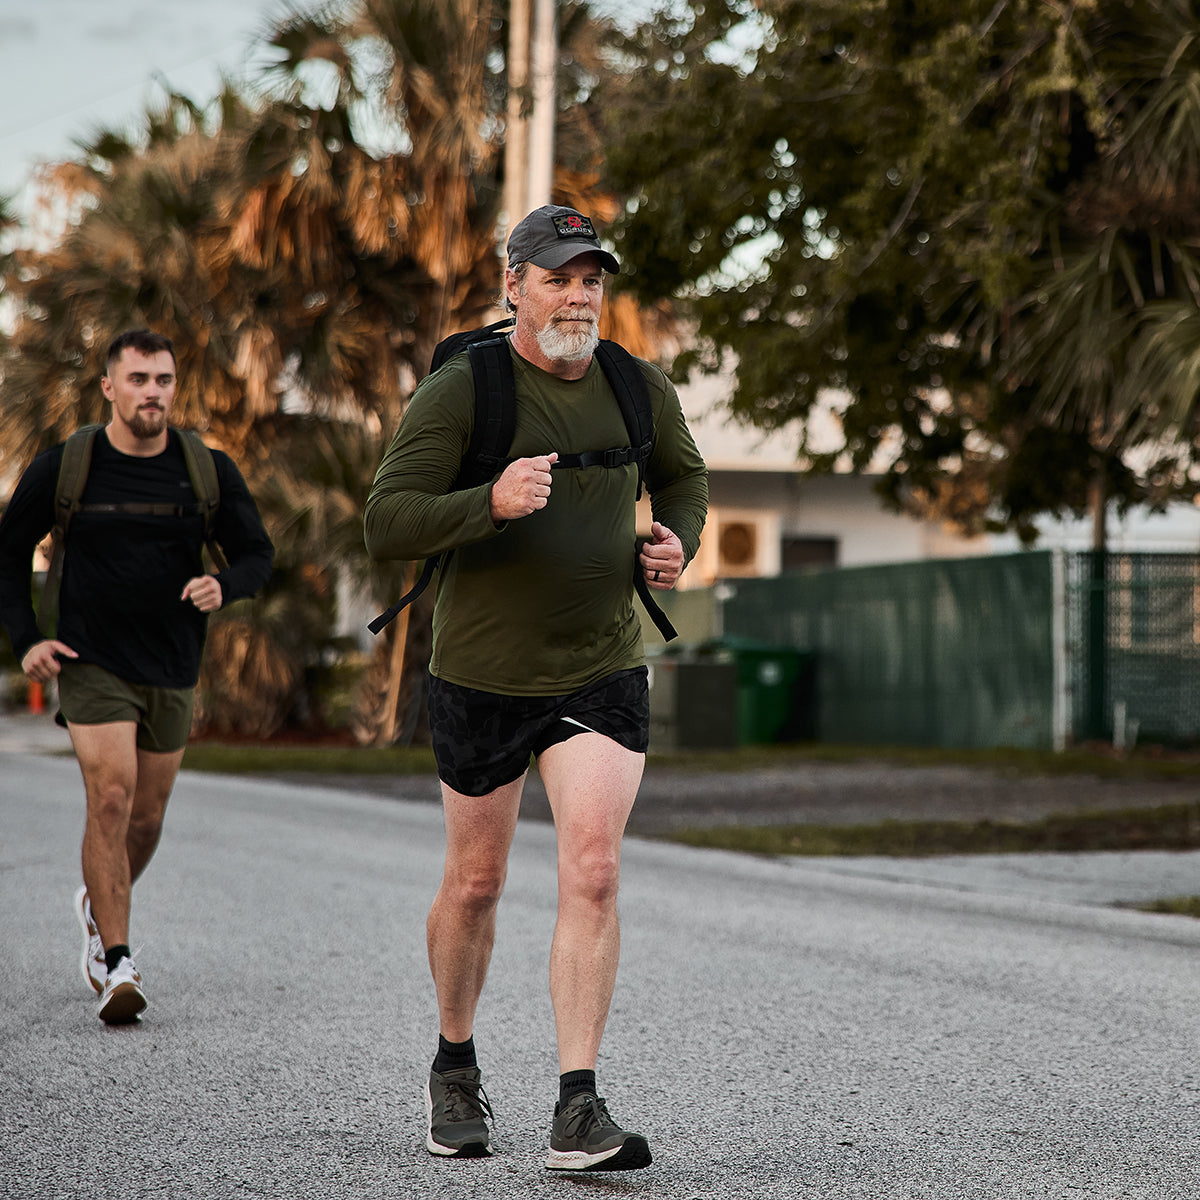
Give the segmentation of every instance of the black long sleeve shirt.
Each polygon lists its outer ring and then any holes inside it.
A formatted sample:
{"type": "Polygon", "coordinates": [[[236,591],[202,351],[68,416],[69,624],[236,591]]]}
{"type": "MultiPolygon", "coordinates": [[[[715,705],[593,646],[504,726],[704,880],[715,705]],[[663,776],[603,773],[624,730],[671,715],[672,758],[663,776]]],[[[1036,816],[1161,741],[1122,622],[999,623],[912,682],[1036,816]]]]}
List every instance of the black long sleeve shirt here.
{"type": "MultiPolygon", "coordinates": [[[[56,637],[77,653],[81,661],[93,663],[132,683],[185,689],[197,683],[208,618],[180,595],[187,580],[205,573],[201,554],[205,533],[177,432],[171,431],[165,452],[148,458],[125,455],[113,448],[103,430],[96,437],[82,504],[169,504],[182,506],[183,515],[78,512],[71,520],[65,551],[56,637]]],[[[30,597],[33,550],[53,527],[55,488],[63,452],[61,444],[37,457],[20,479],[0,523],[0,616],[19,659],[42,637],[30,597]]],[[[269,577],[274,552],[244,481],[227,454],[213,450],[221,498],[213,531],[231,566],[218,574],[224,605],[257,592],[269,577]]]]}

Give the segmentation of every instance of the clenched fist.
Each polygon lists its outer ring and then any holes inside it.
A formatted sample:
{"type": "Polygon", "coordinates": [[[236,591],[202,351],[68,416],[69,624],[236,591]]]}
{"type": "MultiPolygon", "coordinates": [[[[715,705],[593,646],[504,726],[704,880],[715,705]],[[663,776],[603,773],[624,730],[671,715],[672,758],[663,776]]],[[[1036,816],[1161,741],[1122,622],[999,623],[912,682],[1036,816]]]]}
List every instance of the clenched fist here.
{"type": "Polygon", "coordinates": [[[551,469],[558,457],[556,451],[547,455],[518,459],[510,464],[491,487],[491,514],[493,521],[497,523],[526,516],[546,506],[551,490],[551,469]]]}

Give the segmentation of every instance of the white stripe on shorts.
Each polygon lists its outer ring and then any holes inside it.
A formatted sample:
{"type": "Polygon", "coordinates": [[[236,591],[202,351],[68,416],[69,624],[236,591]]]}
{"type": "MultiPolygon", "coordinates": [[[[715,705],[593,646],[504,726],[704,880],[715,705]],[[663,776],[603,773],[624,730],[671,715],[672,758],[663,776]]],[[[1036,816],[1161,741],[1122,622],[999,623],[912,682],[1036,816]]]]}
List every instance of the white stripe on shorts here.
{"type": "Polygon", "coordinates": [[[564,716],[559,719],[563,721],[577,726],[585,731],[595,733],[597,731],[577,720],[573,718],[564,716]]]}

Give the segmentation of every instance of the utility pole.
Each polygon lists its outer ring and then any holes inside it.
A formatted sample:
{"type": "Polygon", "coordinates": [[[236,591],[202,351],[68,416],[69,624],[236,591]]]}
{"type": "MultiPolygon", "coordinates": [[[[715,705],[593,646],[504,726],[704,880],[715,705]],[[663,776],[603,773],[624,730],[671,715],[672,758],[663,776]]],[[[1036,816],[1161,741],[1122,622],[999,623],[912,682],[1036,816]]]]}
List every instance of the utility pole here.
{"type": "Polygon", "coordinates": [[[557,48],[556,0],[535,0],[532,56],[532,71],[533,111],[530,125],[527,208],[533,209],[550,203],[552,198],[554,159],[554,135],[556,116],[556,74],[557,48]]]}
{"type": "Polygon", "coordinates": [[[511,0],[508,57],[508,90],[506,111],[505,184],[504,202],[509,232],[531,207],[528,200],[529,124],[530,0],[511,0]]]}
{"type": "Polygon", "coordinates": [[[505,180],[504,200],[509,231],[530,210],[551,203],[554,171],[554,136],[556,117],[556,68],[558,48],[555,0],[512,0],[510,8],[510,32],[508,52],[508,95],[506,113],[505,180]]]}

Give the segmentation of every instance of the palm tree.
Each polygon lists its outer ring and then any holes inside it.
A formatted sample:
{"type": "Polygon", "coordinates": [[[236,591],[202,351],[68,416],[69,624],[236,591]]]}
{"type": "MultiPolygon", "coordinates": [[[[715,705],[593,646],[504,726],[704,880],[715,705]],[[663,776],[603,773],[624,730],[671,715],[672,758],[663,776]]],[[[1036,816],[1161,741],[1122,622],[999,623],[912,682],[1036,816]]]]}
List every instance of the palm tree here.
{"type": "Polygon", "coordinates": [[[1014,378],[1036,380],[1043,414],[1057,427],[1078,430],[1091,447],[1094,548],[1103,551],[1110,480],[1125,452],[1143,446],[1164,452],[1148,475],[1152,501],[1178,491],[1194,456],[1200,362],[1193,337],[1200,328],[1200,102],[1194,84],[1200,65],[1200,44],[1191,5],[1184,0],[1149,0],[1135,8],[1108,6],[1081,16],[1073,31],[1081,44],[1081,93],[1095,97],[1086,119],[1096,153],[1048,220],[1046,242],[1028,296],[1015,321],[1011,365],[1014,378]],[[1174,446],[1162,441],[1174,433],[1174,446]]]}
{"type": "MultiPolygon", "coordinates": [[[[424,375],[435,344],[449,332],[483,323],[495,303],[499,273],[496,234],[503,170],[503,124],[507,94],[504,70],[507,5],[494,0],[359,0],[348,7],[283,20],[271,38],[280,58],[265,85],[284,104],[300,104],[317,63],[334,82],[330,107],[315,118],[313,136],[351,146],[355,125],[373,119],[404,151],[395,157],[398,183],[412,203],[390,210],[405,265],[423,285],[411,291],[412,306],[398,351],[409,388],[424,375]]],[[[362,739],[386,742],[413,727],[414,697],[429,650],[428,607],[420,606],[381,635],[360,693],[356,725],[362,739]]],[[[645,315],[631,299],[620,297],[610,306],[605,334],[618,337],[636,353],[651,354],[672,332],[669,314],[656,309],[645,315]]],[[[616,202],[598,189],[598,174],[565,166],[556,174],[555,202],[573,204],[606,220],[615,215],[616,202]]],[[[570,11],[564,43],[577,73],[598,69],[595,30],[584,4],[570,11]]],[[[563,118],[580,163],[595,155],[598,144],[580,105],[567,106],[563,118]]],[[[314,400],[333,386],[334,380],[313,376],[309,363],[331,357],[314,338],[313,354],[297,358],[295,379],[314,400]]],[[[408,390],[376,409],[354,404],[364,415],[377,412],[389,434],[399,419],[408,390]]],[[[245,211],[266,204],[274,218],[269,228],[288,227],[283,204],[255,199],[245,211]]],[[[292,186],[282,174],[270,186],[281,189],[292,186]]]]}
{"type": "MultiPolygon", "coordinates": [[[[215,621],[201,691],[201,710],[213,728],[265,733],[307,706],[304,672],[332,631],[334,579],[348,572],[385,603],[396,595],[397,573],[366,562],[359,518],[373,471],[436,342],[449,330],[481,323],[496,295],[495,229],[501,185],[502,5],[475,0],[359,0],[349,8],[288,16],[270,34],[280,60],[265,73],[256,96],[228,89],[205,114],[183,97],[169,94],[136,137],[101,131],[44,181],[54,203],[72,214],[57,245],[20,251],[2,280],[20,313],[0,384],[0,469],[15,467],[103,411],[97,383],[107,340],[115,330],[145,323],[173,336],[180,356],[179,418],[236,458],[256,494],[277,550],[276,574],[265,596],[215,621]]],[[[357,725],[366,740],[393,740],[399,710],[414,712],[413,685],[399,691],[403,664],[419,662],[428,633],[418,619],[408,640],[392,629],[378,642],[357,725]]],[[[562,198],[584,207],[596,197],[594,176],[565,174],[562,198]]],[[[638,349],[636,309],[618,305],[612,314],[638,349]]]]}

